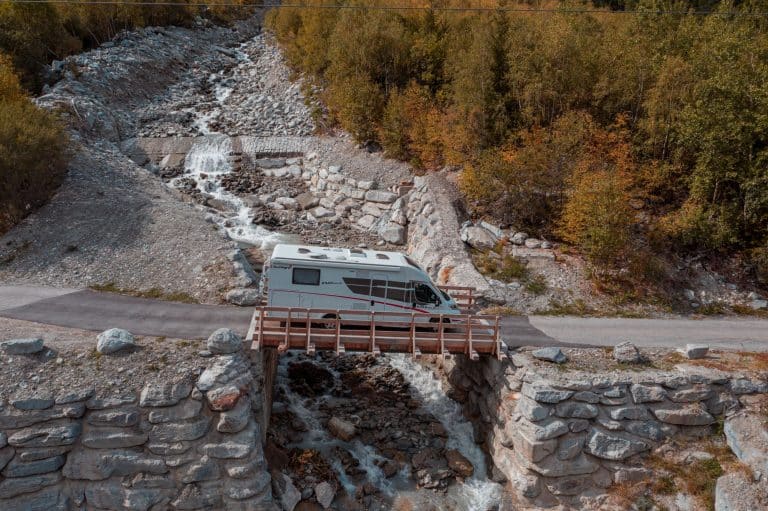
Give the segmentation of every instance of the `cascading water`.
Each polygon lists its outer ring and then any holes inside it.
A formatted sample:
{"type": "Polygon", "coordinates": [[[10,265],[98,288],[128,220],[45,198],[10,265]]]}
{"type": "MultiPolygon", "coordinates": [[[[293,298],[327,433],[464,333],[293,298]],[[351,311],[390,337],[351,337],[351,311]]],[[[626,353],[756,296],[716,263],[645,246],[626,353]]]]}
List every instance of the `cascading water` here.
{"type": "MultiPolygon", "coordinates": [[[[240,198],[226,190],[221,183],[222,177],[233,170],[229,159],[232,149],[231,139],[227,136],[211,129],[210,124],[219,114],[223,105],[232,93],[234,79],[226,78],[221,74],[213,74],[208,78],[214,89],[215,106],[208,111],[190,110],[195,116],[194,124],[204,137],[197,139],[185,158],[185,174],[171,181],[171,186],[178,186],[184,178],[192,179],[203,194],[225,203],[230,207],[232,214],[217,214],[216,222],[233,240],[263,249],[269,249],[278,243],[295,241],[294,237],[271,231],[252,223],[253,219],[250,208],[240,198]]],[[[235,52],[238,63],[234,73],[252,64],[250,57],[240,49],[235,52]]]]}
{"type": "Polygon", "coordinates": [[[196,140],[185,159],[185,171],[184,175],[171,181],[172,185],[177,186],[181,180],[188,178],[194,180],[196,186],[202,193],[228,205],[232,212],[229,216],[225,214],[218,215],[217,223],[233,240],[266,249],[290,238],[279,233],[270,231],[260,226],[253,224],[250,209],[240,198],[226,190],[221,183],[222,177],[232,171],[232,166],[228,160],[232,149],[231,139],[224,135],[210,135],[196,140]]]}
{"type": "MultiPolygon", "coordinates": [[[[289,413],[288,425],[297,419],[302,428],[282,447],[286,449],[319,451],[335,472],[341,487],[351,496],[358,494],[363,482],[372,485],[396,508],[403,502],[402,508],[454,511],[484,511],[497,509],[501,499],[501,487],[487,478],[484,452],[474,443],[472,426],[463,416],[459,405],[446,396],[432,372],[406,356],[390,355],[378,359],[370,365],[356,363],[353,354],[347,363],[320,357],[302,357],[281,357],[277,372],[277,398],[282,411],[277,414],[289,413]],[[458,479],[443,490],[417,487],[415,471],[407,457],[394,475],[385,473],[382,467],[392,453],[390,439],[404,436],[423,435],[430,420],[440,422],[445,430],[444,449],[457,449],[474,467],[474,475],[462,481],[458,479]],[[354,366],[359,371],[365,371],[364,379],[375,389],[382,383],[382,376],[371,375],[378,370],[395,371],[401,375],[402,391],[397,398],[403,405],[408,399],[408,391],[417,404],[415,409],[411,406],[398,417],[391,417],[391,404],[384,403],[385,395],[376,396],[376,390],[364,398],[359,397],[354,410],[365,422],[364,415],[375,416],[386,425],[374,434],[379,443],[365,433],[366,425],[352,440],[346,441],[334,437],[326,427],[329,417],[344,409],[348,398],[343,397],[350,379],[332,367],[337,363],[342,366],[354,366]],[[324,388],[311,387],[316,391],[309,395],[294,387],[289,367],[296,363],[312,365],[331,375],[334,383],[324,388]],[[362,476],[349,476],[339,455],[340,450],[348,452],[356,461],[356,468],[362,476]],[[428,416],[427,422],[405,424],[402,417],[428,416]]],[[[418,452],[442,439],[427,436],[426,441],[409,452],[418,452]]],[[[275,424],[279,436],[285,428],[286,419],[282,416],[275,424]]],[[[353,377],[356,384],[362,379],[358,371],[353,377]]],[[[382,386],[387,387],[387,376],[382,386]]]]}
{"type": "Polygon", "coordinates": [[[441,383],[429,369],[415,362],[407,355],[397,355],[391,354],[385,359],[392,367],[399,371],[410,385],[413,393],[419,398],[425,408],[440,420],[449,435],[447,446],[459,450],[474,466],[474,475],[462,484],[451,488],[455,491],[455,499],[460,509],[475,511],[483,511],[494,508],[500,503],[502,487],[488,479],[484,452],[475,444],[472,424],[464,418],[460,405],[445,394],[441,383]]]}

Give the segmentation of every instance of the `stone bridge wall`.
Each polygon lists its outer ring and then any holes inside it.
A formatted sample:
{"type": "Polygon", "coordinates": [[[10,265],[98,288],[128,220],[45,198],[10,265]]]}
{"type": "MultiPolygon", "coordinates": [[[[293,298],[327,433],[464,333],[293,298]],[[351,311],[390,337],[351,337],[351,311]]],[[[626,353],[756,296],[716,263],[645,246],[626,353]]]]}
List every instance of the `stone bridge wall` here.
{"type": "Polygon", "coordinates": [[[528,356],[514,354],[513,362],[484,358],[479,362],[471,362],[462,356],[445,364],[445,370],[453,389],[453,396],[464,403],[466,413],[476,421],[478,439],[484,441],[496,467],[507,481],[516,500],[515,509],[549,507],[557,505],[581,507],[580,498],[585,495],[597,496],[615,483],[639,481],[652,476],[653,472],[643,465],[643,456],[668,438],[681,436],[700,437],[712,435],[714,424],[736,414],[750,394],[768,392],[768,382],[704,369],[684,372],[642,371],[602,372],[598,374],[568,373],[560,376],[538,371],[528,356]]]}
{"type": "Polygon", "coordinates": [[[102,389],[66,388],[56,396],[38,395],[9,400],[0,412],[0,509],[7,511],[98,509],[141,511],[173,509],[219,509],[236,510],[273,509],[270,476],[267,470],[262,447],[262,426],[257,419],[263,416],[261,360],[253,364],[244,351],[211,357],[204,372],[188,375],[175,383],[150,383],[137,395],[125,395],[102,389]]]}

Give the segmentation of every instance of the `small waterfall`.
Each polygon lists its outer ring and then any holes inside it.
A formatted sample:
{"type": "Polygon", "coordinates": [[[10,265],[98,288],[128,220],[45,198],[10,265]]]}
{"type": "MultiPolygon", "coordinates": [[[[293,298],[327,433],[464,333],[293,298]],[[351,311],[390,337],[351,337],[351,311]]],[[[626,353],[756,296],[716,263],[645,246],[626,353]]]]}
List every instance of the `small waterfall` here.
{"type": "Polygon", "coordinates": [[[255,246],[262,249],[269,249],[281,242],[287,241],[289,237],[253,224],[250,209],[240,198],[226,190],[221,183],[222,177],[232,171],[232,166],[228,160],[232,149],[231,139],[224,135],[209,135],[196,140],[185,159],[185,174],[171,181],[172,186],[178,186],[183,179],[190,178],[195,181],[197,189],[206,195],[227,205],[232,212],[231,214],[221,213],[216,222],[233,240],[255,246]]]}
{"type": "Polygon", "coordinates": [[[463,415],[460,405],[446,395],[439,380],[432,371],[413,361],[408,354],[397,355],[391,354],[386,357],[390,365],[401,373],[410,386],[414,395],[423,403],[423,407],[441,421],[449,435],[447,447],[456,449],[474,465],[474,475],[462,484],[451,487],[448,491],[455,491],[454,497],[459,508],[468,511],[483,511],[494,508],[500,503],[502,487],[488,479],[484,452],[475,444],[472,425],[463,415]]]}

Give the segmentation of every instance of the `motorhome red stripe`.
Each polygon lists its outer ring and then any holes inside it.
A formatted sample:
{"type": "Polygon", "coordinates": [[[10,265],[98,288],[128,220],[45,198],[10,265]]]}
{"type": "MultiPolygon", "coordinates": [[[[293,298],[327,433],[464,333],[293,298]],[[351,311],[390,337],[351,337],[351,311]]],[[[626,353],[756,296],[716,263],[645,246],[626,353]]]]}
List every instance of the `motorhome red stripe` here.
{"type": "Polygon", "coordinates": [[[367,302],[372,301],[375,303],[408,310],[414,310],[421,313],[429,313],[429,311],[421,309],[391,303],[365,299],[341,295],[300,291],[290,290],[274,289],[270,292],[299,293],[320,296],[331,297],[357,301],[367,302]]]}

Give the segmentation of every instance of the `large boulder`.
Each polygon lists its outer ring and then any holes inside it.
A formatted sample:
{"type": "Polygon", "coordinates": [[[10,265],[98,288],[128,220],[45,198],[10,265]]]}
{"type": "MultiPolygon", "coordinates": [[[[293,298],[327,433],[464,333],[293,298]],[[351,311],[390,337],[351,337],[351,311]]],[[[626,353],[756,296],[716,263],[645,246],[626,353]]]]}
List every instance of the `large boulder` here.
{"type": "Polygon", "coordinates": [[[381,239],[392,244],[399,245],[405,244],[406,240],[406,230],[403,226],[393,222],[389,222],[381,227],[378,233],[381,239]]]}
{"type": "Polygon", "coordinates": [[[136,346],[135,345],[135,340],[133,335],[125,329],[113,328],[100,333],[97,338],[97,351],[102,354],[110,354],[136,346]]]}
{"type": "Polygon", "coordinates": [[[345,441],[350,441],[356,434],[356,427],[351,423],[337,417],[332,417],[329,421],[327,427],[332,435],[345,441]]]}
{"type": "Polygon", "coordinates": [[[637,347],[633,343],[626,341],[616,345],[614,348],[613,355],[615,360],[620,363],[633,364],[643,363],[644,359],[637,347]]]}
{"type": "Polygon", "coordinates": [[[227,292],[225,298],[230,304],[241,306],[253,306],[259,303],[260,299],[259,289],[250,288],[236,288],[227,292]]]}
{"type": "Polygon", "coordinates": [[[552,362],[559,364],[565,363],[567,360],[567,356],[563,353],[561,349],[556,347],[545,347],[532,352],[532,356],[537,359],[552,362]]]}
{"type": "Polygon", "coordinates": [[[474,248],[482,250],[493,248],[497,242],[497,238],[489,231],[481,227],[470,225],[466,225],[461,228],[460,237],[463,242],[474,248]]]}
{"type": "Polygon", "coordinates": [[[216,354],[225,354],[236,353],[242,349],[242,340],[235,332],[230,329],[224,328],[220,328],[213,333],[207,340],[207,347],[210,352],[216,354]]]}
{"type": "Polygon", "coordinates": [[[446,451],[445,455],[449,468],[462,477],[466,478],[472,476],[474,472],[474,468],[471,462],[456,449],[450,449],[446,451]]]}
{"type": "Polygon", "coordinates": [[[328,509],[331,505],[335,496],[335,491],[332,485],[325,481],[323,481],[315,486],[314,490],[316,498],[318,502],[324,509],[328,509]]]}

